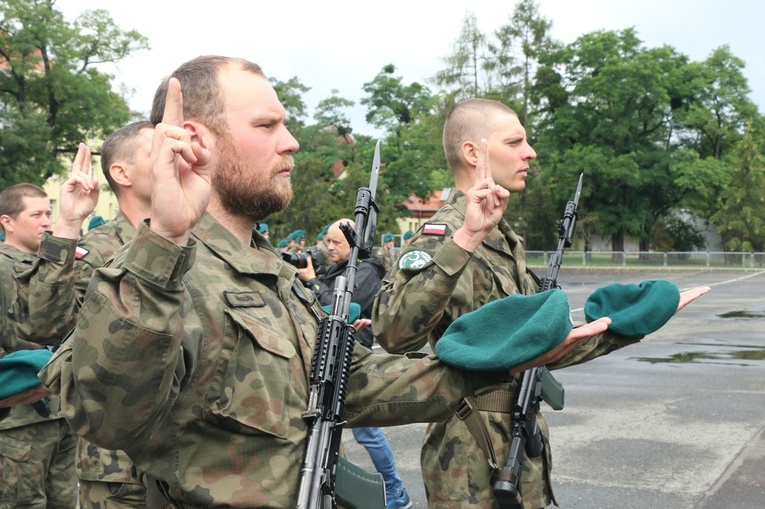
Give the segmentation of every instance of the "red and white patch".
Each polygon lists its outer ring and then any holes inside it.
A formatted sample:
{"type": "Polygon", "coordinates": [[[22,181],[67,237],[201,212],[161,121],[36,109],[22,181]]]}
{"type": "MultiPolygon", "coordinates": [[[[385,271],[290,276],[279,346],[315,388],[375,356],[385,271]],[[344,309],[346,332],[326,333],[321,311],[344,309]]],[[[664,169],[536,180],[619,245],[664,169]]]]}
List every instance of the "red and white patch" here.
{"type": "Polygon", "coordinates": [[[77,246],[76,249],[75,254],[75,258],[79,260],[85,256],[89,253],[89,250],[84,248],[80,246],[77,246]]]}
{"type": "Polygon", "coordinates": [[[425,235],[441,235],[441,236],[445,235],[447,226],[446,224],[426,224],[423,228],[422,233],[425,235]]]}

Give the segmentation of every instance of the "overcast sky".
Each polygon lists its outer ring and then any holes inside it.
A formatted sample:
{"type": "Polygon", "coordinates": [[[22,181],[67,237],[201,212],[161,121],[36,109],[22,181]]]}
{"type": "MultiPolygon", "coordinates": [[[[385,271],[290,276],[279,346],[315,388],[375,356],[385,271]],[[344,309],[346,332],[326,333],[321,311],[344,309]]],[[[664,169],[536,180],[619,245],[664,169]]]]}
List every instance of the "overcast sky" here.
{"type": "MultiPolygon", "coordinates": [[[[384,65],[392,63],[407,84],[413,81],[424,83],[444,67],[442,59],[450,54],[467,12],[475,13],[480,31],[488,34],[507,22],[516,3],[512,0],[386,0],[378,2],[336,0],[328,3],[320,0],[264,1],[260,0],[223,0],[196,2],[189,0],[58,0],[56,6],[71,21],[84,10],[106,9],[122,30],[134,29],[148,38],[151,50],[138,52],[118,65],[103,68],[133,92],[128,101],[133,109],[148,114],[154,92],[161,79],[183,62],[204,53],[243,57],[261,65],[267,75],[285,81],[293,76],[312,89],[304,98],[310,109],[337,89],[340,96],[358,103],[349,113],[355,132],[374,135],[374,130],[364,123],[365,108],[357,102],[363,97],[362,84],[371,81],[384,65]]],[[[765,112],[765,64],[763,60],[765,3],[752,0],[729,0],[725,2],[707,0],[539,0],[539,12],[553,23],[552,37],[568,44],[584,33],[600,29],[617,30],[634,26],[647,48],[668,44],[697,62],[705,59],[715,48],[728,43],[733,54],[744,60],[752,99],[765,112]]]]}

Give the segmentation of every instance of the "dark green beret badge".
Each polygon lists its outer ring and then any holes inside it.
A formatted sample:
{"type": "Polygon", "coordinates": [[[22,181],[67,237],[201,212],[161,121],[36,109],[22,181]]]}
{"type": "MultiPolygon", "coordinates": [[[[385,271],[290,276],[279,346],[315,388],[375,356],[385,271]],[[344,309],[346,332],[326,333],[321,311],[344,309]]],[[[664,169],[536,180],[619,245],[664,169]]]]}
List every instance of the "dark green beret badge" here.
{"type": "Polygon", "coordinates": [[[664,280],[649,280],[638,284],[621,284],[615,283],[599,289],[592,293],[585,304],[584,310],[587,323],[606,316],[611,318],[612,322],[609,326],[610,330],[622,335],[632,337],[643,336],[654,332],[664,325],[675,313],[680,299],[679,289],[671,282],[664,280]]]}
{"type": "Polygon", "coordinates": [[[37,374],[46,364],[53,354],[50,350],[43,348],[42,349],[26,350],[22,350],[11,353],[0,359],[0,399],[4,399],[22,393],[35,387],[41,384],[37,374]]]}
{"type": "Polygon", "coordinates": [[[435,351],[443,362],[463,369],[477,371],[489,371],[509,369],[519,366],[549,351],[562,342],[573,328],[568,298],[561,289],[554,289],[530,296],[516,294],[489,303],[460,317],[451,324],[436,344],[435,351]]]}

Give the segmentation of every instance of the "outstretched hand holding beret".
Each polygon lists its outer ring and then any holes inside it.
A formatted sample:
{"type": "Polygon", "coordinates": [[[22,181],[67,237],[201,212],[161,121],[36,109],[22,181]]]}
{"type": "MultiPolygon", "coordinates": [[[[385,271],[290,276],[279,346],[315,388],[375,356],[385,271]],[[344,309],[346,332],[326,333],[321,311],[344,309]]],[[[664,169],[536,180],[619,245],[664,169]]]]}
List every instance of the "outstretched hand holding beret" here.
{"type": "Polygon", "coordinates": [[[630,337],[645,336],[661,328],[676,312],[680,299],[680,292],[674,284],[665,280],[649,280],[638,284],[621,284],[615,283],[598,289],[589,296],[584,308],[586,321],[590,322],[604,316],[610,317],[612,321],[608,328],[619,334],[630,337]]]}
{"type": "Polygon", "coordinates": [[[435,346],[436,353],[443,362],[466,370],[479,371],[495,371],[515,368],[551,350],[560,344],[573,329],[569,302],[563,290],[554,289],[533,295],[516,294],[489,303],[456,319],[446,330],[435,346]]]}

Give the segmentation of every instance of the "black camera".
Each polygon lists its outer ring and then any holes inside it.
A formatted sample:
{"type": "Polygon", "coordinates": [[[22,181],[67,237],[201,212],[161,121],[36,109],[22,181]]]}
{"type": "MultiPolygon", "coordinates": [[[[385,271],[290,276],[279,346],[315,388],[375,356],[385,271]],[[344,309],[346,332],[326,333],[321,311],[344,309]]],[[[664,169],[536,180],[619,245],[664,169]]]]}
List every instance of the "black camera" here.
{"type": "Polygon", "coordinates": [[[308,264],[307,259],[311,257],[314,269],[318,273],[323,270],[325,263],[324,253],[316,246],[310,246],[300,253],[284,252],[282,254],[282,259],[299,269],[307,267],[308,264]]]}

